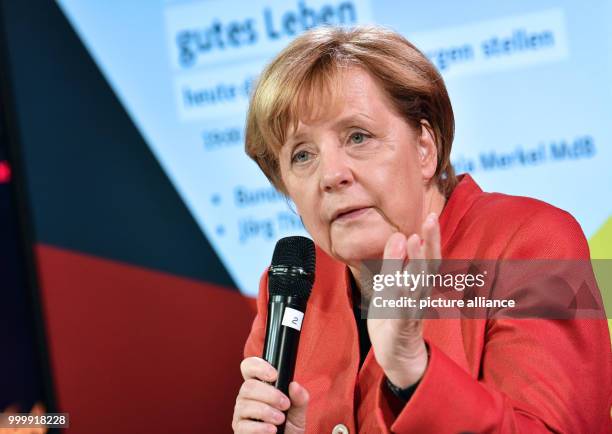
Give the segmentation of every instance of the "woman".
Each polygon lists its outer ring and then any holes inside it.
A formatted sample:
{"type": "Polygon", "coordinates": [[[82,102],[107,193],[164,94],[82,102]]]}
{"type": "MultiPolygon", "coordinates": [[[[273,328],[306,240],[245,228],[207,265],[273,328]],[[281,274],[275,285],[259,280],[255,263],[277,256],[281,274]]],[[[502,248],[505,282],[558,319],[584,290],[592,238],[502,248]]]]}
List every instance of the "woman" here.
{"type": "Polygon", "coordinates": [[[578,224],[569,214],[536,200],[483,192],[467,174],[456,178],[449,159],[454,129],[452,108],[442,79],[428,60],[402,36],[378,27],[352,29],[318,28],[298,37],[264,70],[251,101],[246,130],[246,150],[273,184],[293,201],[317,248],[316,278],[303,326],[295,377],[287,397],[264,381],[273,381],[277,372],[258,356],[262,355],[267,303],[267,276],[262,277],[256,318],[246,345],[241,369],[245,380],[237,398],[233,423],[234,432],[273,432],[286,418],[286,433],[469,432],[601,432],[609,427],[610,343],[606,321],[587,321],[452,319],[367,319],[367,325],[355,314],[361,263],[366,259],[513,258],[589,259],[588,246],[578,224]]]}

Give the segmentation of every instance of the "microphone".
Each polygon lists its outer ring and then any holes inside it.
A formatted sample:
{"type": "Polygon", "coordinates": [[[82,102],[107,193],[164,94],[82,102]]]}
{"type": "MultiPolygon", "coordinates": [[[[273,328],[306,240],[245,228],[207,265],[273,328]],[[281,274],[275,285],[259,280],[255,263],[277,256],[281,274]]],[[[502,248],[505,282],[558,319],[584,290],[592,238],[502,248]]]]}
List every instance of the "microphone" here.
{"type": "MultiPolygon", "coordinates": [[[[315,248],[312,240],[299,236],[281,238],[276,244],[271,265],[268,271],[268,290],[269,294],[266,330],[266,335],[264,343],[263,358],[278,370],[278,377],[274,385],[288,396],[288,388],[293,377],[301,328],[309,296],[314,282],[315,261],[315,248]]],[[[278,433],[282,432],[284,425],[279,427],[278,433]]]]}

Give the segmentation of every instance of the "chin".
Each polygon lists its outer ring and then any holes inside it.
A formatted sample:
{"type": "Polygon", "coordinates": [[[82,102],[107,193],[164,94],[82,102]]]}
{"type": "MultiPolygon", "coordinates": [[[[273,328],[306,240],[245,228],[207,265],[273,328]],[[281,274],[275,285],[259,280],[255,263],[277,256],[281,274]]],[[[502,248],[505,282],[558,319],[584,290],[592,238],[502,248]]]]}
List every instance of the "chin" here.
{"type": "Polygon", "coordinates": [[[364,237],[352,237],[346,240],[339,240],[332,244],[332,256],[348,265],[353,265],[367,259],[382,259],[387,238],[376,238],[369,236],[364,237]]]}

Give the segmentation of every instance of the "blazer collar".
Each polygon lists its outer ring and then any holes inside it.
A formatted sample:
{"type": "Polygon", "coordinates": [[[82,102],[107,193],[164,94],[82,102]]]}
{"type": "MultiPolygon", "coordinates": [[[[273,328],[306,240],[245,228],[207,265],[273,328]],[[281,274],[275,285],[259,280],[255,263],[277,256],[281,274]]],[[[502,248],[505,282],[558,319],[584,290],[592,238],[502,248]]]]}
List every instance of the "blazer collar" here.
{"type": "Polygon", "coordinates": [[[483,194],[482,190],[469,174],[463,174],[458,177],[459,181],[447,201],[439,218],[441,229],[442,252],[444,253],[445,249],[464,216],[478,198],[483,194]]]}

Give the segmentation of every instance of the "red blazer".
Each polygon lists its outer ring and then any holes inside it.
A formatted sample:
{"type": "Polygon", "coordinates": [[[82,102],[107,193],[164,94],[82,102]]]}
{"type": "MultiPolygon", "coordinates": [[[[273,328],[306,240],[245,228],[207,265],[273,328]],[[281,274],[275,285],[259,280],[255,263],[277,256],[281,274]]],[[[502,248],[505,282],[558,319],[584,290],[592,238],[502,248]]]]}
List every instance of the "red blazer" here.
{"type": "MultiPolygon", "coordinates": [[[[351,433],[458,433],[465,432],[536,433],[547,432],[572,433],[611,433],[612,428],[610,416],[612,361],[609,332],[606,320],[534,320],[436,319],[424,320],[424,337],[430,349],[428,366],[415,393],[402,409],[384,386],[384,375],[371,350],[360,370],[358,333],[353,313],[347,267],[317,249],[316,278],[302,328],[295,379],[307,388],[311,397],[307,415],[307,433],[330,433],[337,424],[344,424],[351,433]]],[[[589,258],[588,246],[578,223],[567,213],[537,200],[494,193],[484,193],[469,175],[464,175],[449,199],[440,217],[443,257],[460,259],[537,258],[589,258]]],[[[245,357],[262,355],[267,309],[267,277],[264,272],[260,286],[257,315],[244,349],[245,357]]]]}

